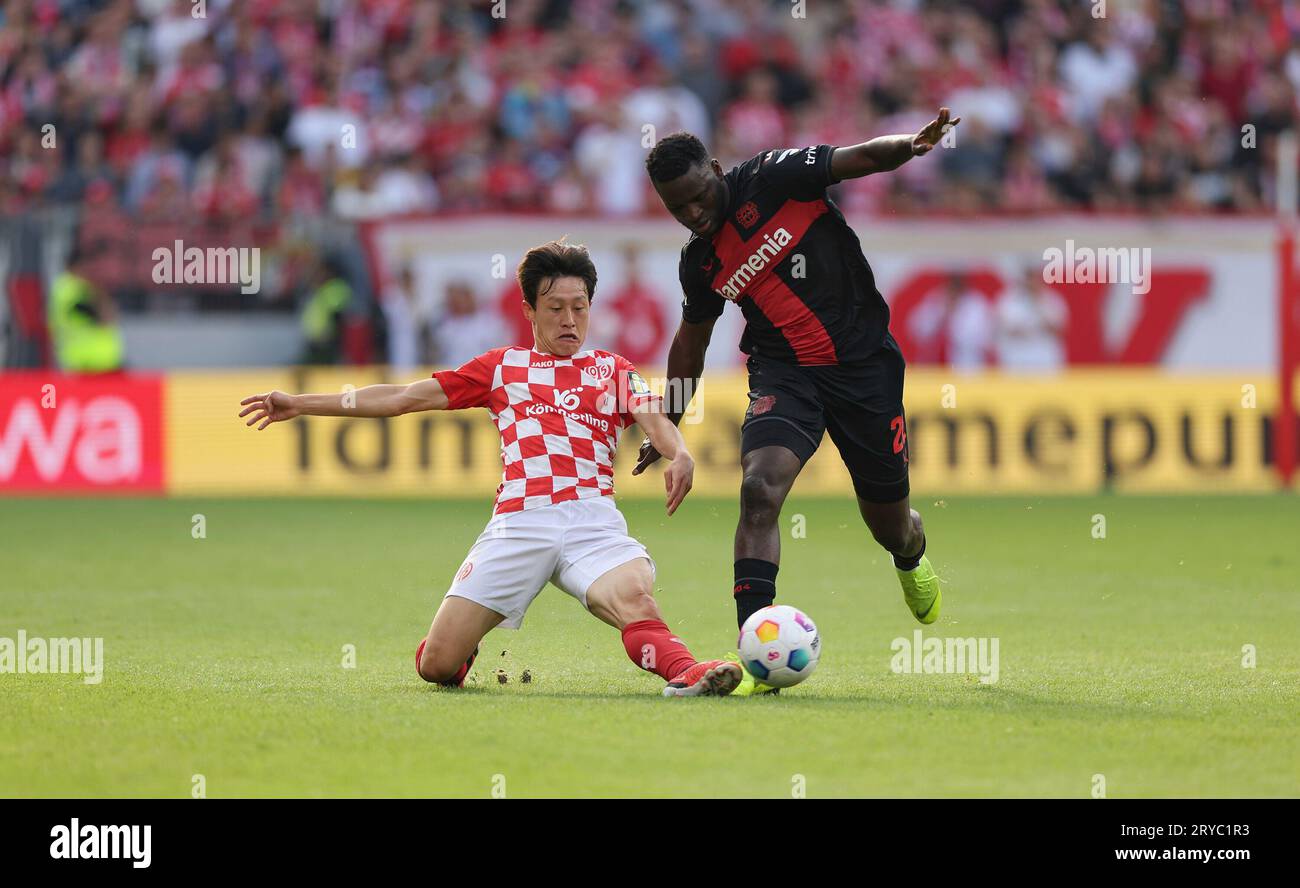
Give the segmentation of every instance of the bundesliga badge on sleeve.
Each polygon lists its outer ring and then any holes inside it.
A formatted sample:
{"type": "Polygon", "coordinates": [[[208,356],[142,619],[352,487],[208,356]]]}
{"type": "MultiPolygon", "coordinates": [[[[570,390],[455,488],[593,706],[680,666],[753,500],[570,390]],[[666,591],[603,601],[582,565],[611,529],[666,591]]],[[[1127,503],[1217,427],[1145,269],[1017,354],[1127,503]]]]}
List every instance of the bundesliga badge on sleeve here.
{"type": "Polygon", "coordinates": [[[637,371],[633,370],[629,372],[629,386],[631,395],[647,395],[651,394],[651,390],[649,386],[637,371]]]}

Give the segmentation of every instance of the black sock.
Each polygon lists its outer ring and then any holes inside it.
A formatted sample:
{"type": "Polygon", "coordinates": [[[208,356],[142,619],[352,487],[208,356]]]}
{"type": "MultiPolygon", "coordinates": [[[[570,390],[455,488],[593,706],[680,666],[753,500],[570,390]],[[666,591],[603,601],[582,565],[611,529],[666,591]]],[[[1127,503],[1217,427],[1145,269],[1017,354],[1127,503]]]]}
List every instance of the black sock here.
{"type": "Polygon", "coordinates": [[[736,602],[738,626],[743,626],[744,622],[756,611],[773,603],[775,598],[775,582],[778,570],[777,564],[759,559],[746,558],[735,561],[734,569],[735,583],[733,593],[736,602]]]}
{"type": "Polygon", "coordinates": [[[893,560],[897,569],[904,570],[911,570],[918,566],[920,559],[924,555],[926,547],[926,540],[923,534],[922,544],[918,552],[912,556],[904,557],[897,554],[893,555],[893,560]]]}

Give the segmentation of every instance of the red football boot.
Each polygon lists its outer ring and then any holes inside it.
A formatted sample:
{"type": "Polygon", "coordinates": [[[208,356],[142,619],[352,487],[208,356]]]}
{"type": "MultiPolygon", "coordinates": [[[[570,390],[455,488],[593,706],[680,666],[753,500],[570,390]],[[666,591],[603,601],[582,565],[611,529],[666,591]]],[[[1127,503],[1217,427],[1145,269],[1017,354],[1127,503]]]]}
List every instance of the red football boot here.
{"type": "Polygon", "coordinates": [[[718,696],[727,696],[742,682],[743,670],[738,663],[721,660],[712,660],[694,664],[668,683],[663,692],[665,697],[718,696]]]}

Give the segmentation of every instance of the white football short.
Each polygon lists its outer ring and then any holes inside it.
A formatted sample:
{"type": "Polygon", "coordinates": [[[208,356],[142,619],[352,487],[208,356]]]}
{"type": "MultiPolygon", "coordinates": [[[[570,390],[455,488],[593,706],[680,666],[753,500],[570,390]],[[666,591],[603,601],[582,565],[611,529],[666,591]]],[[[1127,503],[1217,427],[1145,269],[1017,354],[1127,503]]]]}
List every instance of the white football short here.
{"type": "Polygon", "coordinates": [[[528,607],[549,581],[587,607],[586,594],[592,583],[607,571],[638,558],[648,559],[653,573],[655,566],[645,546],[629,535],[626,520],[610,496],[601,495],[493,516],[470,550],[446,594],[467,599],[505,616],[501,626],[518,629],[528,607]]]}

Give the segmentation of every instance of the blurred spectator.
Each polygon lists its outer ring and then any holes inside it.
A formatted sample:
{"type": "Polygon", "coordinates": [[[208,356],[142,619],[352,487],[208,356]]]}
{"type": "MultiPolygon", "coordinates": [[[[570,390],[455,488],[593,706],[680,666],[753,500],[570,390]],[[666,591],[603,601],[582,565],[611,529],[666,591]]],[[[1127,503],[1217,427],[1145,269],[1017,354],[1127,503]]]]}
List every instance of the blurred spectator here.
{"type": "MultiPolygon", "coordinates": [[[[689,91],[699,99],[709,120],[716,120],[726,97],[727,83],[721,76],[712,45],[706,36],[693,28],[687,27],[681,35],[680,61],[676,73],[681,88],[689,91]]],[[[709,145],[707,134],[702,132],[695,133],[709,145]]]]}
{"type": "Polygon", "coordinates": [[[352,289],[340,261],[328,256],[320,259],[313,283],[313,288],[304,307],[301,320],[305,343],[303,363],[318,365],[338,364],[341,353],[341,327],[343,314],[352,301],[352,289]]]}
{"type": "Polygon", "coordinates": [[[58,368],[68,372],[91,373],[113,372],[122,368],[124,359],[123,339],[117,323],[118,314],[116,304],[104,288],[95,283],[89,273],[96,257],[75,247],[64,270],[51,283],[48,308],[48,323],[58,368]]]}
{"type": "Polygon", "coordinates": [[[147,147],[137,154],[128,174],[125,199],[126,206],[131,209],[139,209],[156,192],[162,180],[169,179],[178,184],[188,184],[189,162],[173,141],[165,124],[158,120],[152,127],[149,134],[147,147]]]}
{"type": "Polygon", "coordinates": [[[624,111],[628,118],[642,126],[649,125],[654,127],[656,135],[664,135],[676,131],[688,131],[697,135],[707,144],[710,137],[710,124],[708,112],[701,98],[688,88],[677,83],[672,71],[663,65],[656,65],[647,73],[644,82],[629,94],[624,103],[624,111]]]}
{"type": "Polygon", "coordinates": [[[1003,145],[998,136],[977,118],[968,122],[964,120],[961,126],[962,133],[958,134],[960,150],[940,151],[938,159],[943,172],[950,181],[975,188],[990,201],[995,199],[995,190],[1002,179],[1003,145]]]}
{"type": "Polygon", "coordinates": [[[379,165],[371,162],[360,168],[343,172],[334,191],[331,208],[334,213],[341,218],[349,220],[365,220],[382,216],[384,212],[383,199],[376,187],[379,165]]]}
{"type": "Polygon", "coordinates": [[[505,338],[500,345],[514,345],[532,348],[534,337],[531,323],[524,314],[522,307],[524,300],[518,283],[512,280],[503,289],[497,297],[497,319],[502,324],[505,338]]]}
{"type": "Polygon", "coordinates": [[[1043,282],[1041,266],[1027,265],[1023,270],[1019,283],[1009,288],[999,300],[997,311],[997,341],[999,365],[1007,371],[1045,372],[1060,369],[1066,359],[1061,338],[1067,319],[1068,309],[1062,296],[1043,282]]]}
{"type": "Polygon", "coordinates": [[[75,203],[84,199],[87,189],[96,183],[102,183],[111,187],[113,176],[104,159],[102,137],[96,132],[92,131],[82,135],[77,141],[75,161],[65,167],[45,191],[45,197],[59,203],[75,203]]]}
{"type": "Polygon", "coordinates": [[[1082,29],[1082,36],[1066,48],[1060,57],[1060,74],[1070,98],[1068,111],[1076,121],[1083,122],[1094,120],[1106,99],[1128,91],[1133,87],[1138,71],[1132,49],[1112,37],[1114,26],[1111,21],[1094,19],[1082,29]]]}
{"type": "Polygon", "coordinates": [[[752,73],[746,78],[742,95],[723,111],[720,125],[727,130],[734,149],[744,158],[784,143],[787,121],[777,98],[777,80],[768,72],[759,70],[752,73]]]}
{"type": "Polygon", "coordinates": [[[425,326],[416,292],[414,274],[410,265],[403,265],[397,280],[392,283],[383,295],[382,307],[386,323],[388,348],[387,353],[388,365],[395,370],[409,370],[428,363],[423,354],[423,343],[425,326]]]}
{"type": "Polygon", "coordinates": [[[609,298],[609,304],[598,311],[596,315],[614,327],[613,336],[605,336],[605,341],[612,342],[612,351],[625,357],[636,366],[657,366],[664,361],[668,348],[670,321],[665,315],[664,302],[643,280],[640,273],[640,250],[633,242],[623,248],[624,270],[624,282],[609,298]]]}
{"type": "MultiPolygon", "coordinates": [[[[328,157],[332,157],[346,167],[356,167],[363,163],[368,155],[367,127],[364,120],[356,111],[339,100],[337,87],[330,102],[315,92],[308,95],[291,119],[286,135],[289,144],[301,149],[314,165],[323,165],[328,157]]],[[[361,99],[352,99],[352,105],[360,103],[361,99]]]]}
{"type": "Polygon", "coordinates": [[[6,212],[84,200],[91,181],[106,181],[121,208],[197,206],[219,216],[246,209],[276,221],[331,209],[353,220],[390,212],[525,210],[623,215],[654,211],[645,199],[643,127],[694,130],[727,167],[765,149],[821,142],[848,143],[922,124],[944,102],[965,118],[956,149],[934,164],[909,165],[882,184],[871,179],[839,185],[847,207],[872,213],[1087,210],[1255,210],[1271,200],[1275,138],[1300,120],[1300,19],[1291,3],[1263,0],[1116,4],[1104,19],[1067,0],[965,4],[927,0],[867,0],[810,7],[805,21],[780,2],[603,0],[519,4],[505,20],[492,18],[490,5],[458,0],[439,3],[214,2],[196,19],[189,0],[8,0],[0,8],[0,167],[6,212]],[[47,122],[58,131],[58,157],[32,140],[47,122]],[[240,178],[240,194],[224,196],[217,172],[240,178]],[[1254,127],[1256,146],[1239,144],[1246,124],[1254,127]]]}
{"type": "Polygon", "coordinates": [[[438,195],[432,179],[423,170],[414,156],[405,159],[398,165],[384,167],[377,162],[369,162],[358,171],[345,173],[347,183],[335,189],[332,210],[343,219],[360,220],[419,212],[432,212],[437,206],[438,195]]]}
{"type": "Polygon", "coordinates": [[[438,194],[433,179],[425,171],[418,157],[409,155],[379,174],[375,182],[375,188],[381,210],[385,213],[391,215],[419,212],[432,212],[438,208],[438,194]]]}
{"type": "Polygon", "coordinates": [[[286,153],[284,170],[275,202],[289,215],[315,216],[323,212],[325,200],[325,188],[320,174],[307,163],[300,149],[290,147],[286,153]]]}
{"type": "Polygon", "coordinates": [[[223,140],[200,162],[195,176],[194,207],[206,221],[234,221],[254,216],[259,208],[258,194],[250,184],[235,138],[232,136],[223,140]]]}
{"type": "Polygon", "coordinates": [[[458,367],[481,353],[503,346],[505,336],[500,319],[494,312],[479,308],[472,288],[463,281],[451,281],[446,288],[446,297],[442,315],[434,324],[432,336],[435,362],[442,366],[458,367]]]}
{"type": "Polygon", "coordinates": [[[958,372],[977,372],[992,363],[995,331],[995,318],[987,298],[982,293],[967,287],[964,277],[954,274],[946,295],[947,309],[946,322],[942,331],[944,345],[942,351],[947,364],[958,372]]]}
{"type": "Polygon", "coordinates": [[[639,213],[647,208],[646,194],[647,184],[644,167],[646,149],[642,146],[641,133],[633,121],[629,122],[617,102],[607,101],[594,109],[587,124],[575,142],[574,150],[578,168],[585,179],[590,182],[594,193],[592,208],[607,215],[625,215],[639,213]]]}
{"type": "Polygon", "coordinates": [[[954,272],[949,278],[943,293],[929,299],[912,314],[908,329],[916,344],[908,359],[918,363],[934,363],[945,364],[960,372],[978,371],[991,363],[995,332],[995,320],[987,299],[982,293],[969,288],[964,274],[954,272]]]}

